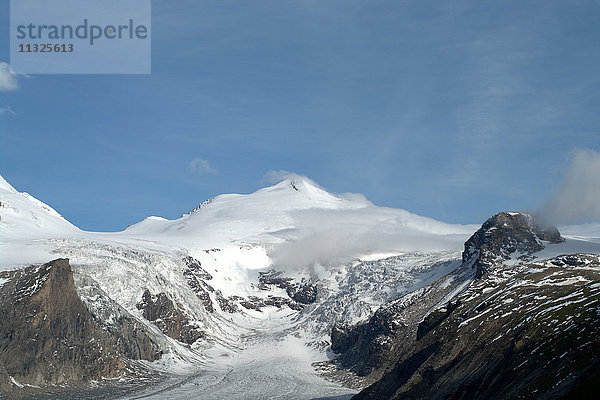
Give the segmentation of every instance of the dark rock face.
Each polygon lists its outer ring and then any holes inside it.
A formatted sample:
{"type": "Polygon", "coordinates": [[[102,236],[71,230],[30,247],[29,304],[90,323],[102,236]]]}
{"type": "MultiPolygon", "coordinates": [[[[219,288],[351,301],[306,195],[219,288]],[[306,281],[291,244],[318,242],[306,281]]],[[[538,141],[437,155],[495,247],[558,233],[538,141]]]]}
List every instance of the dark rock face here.
{"type": "Polygon", "coordinates": [[[459,296],[454,308],[435,312],[428,324],[429,329],[421,332],[421,336],[406,347],[381,379],[354,397],[358,399],[510,399],[573,397],[576,393],[599,389],[600,358],[600,259],[598,255],[578,254],[568,256],[571,261],[577,260],[577,265],[557,266],[555,262],[564,260],[564,256],[550,260],[516,267],[508,267],[497,275],[487,274],[459,296]]]}
{"type": "Polygon", "coordinates": [[[288,297],[269,295],[265,298],[250,296],[246,298],[238,296],[225,297],[220,290],[216,290],[206,282],[214,278],[202,268],[200,261],[188,256],[182,259],[187,268],[183,272],[188,284],[202,302],[206,310],[212,313],[215,311],[215,302],[222,311],[230,313],[236,313],[241,311],[240,306],[249,310],[261,311],[262,308],[270,306],[281,308],[286,306],[299,312],[307,305],[315,302],[317,297],[317,286],[304,282],[299,283],[290,278],[284,277],[281,272],[271,271],[259,273],[259,280],[258,289],[267,291],[274,287],[284,289],[288,297]]]}
{"type": "Polygon", "coordinates": [[[214,288],[205,282],[205,281],[213,279],[212,275],[203,269],[200,262],[192,257],[188,256],[183,258],[183,262],[185,263],[187,268],[183,272],[183,274],[186,278],[187,283],[201,301],[207,311],[213,313],[215,310],[212,300],[211,300],[209,292],[214,292],[214,288]]]}
{"type": "Polygon", "coordinates": [[[216,290],[216,299],[220,309],[223,311],[230,313],[235,313],[241,311],[235,301],[243,301],[243,298],[238,296],[233,296],[230,298],[225,298],[222,294],[220,290],[216,290]]]}
{"type": "MultiPolygon", "coordinates": [[[[417,335],[416,339],[419,340],[423,337],[429,332],[434,329],[450,316],[453,311],[457,308],[460,303],[459,300],[455,302],[450,302],[444,307],[433,311],[428,315],[424,319],[419,325],[417,331],[417,335]]],[[[481,304],[485,306],[485,303],[481,304]]]]}
{"type": "Polygon", "coordinates": [[[353,372],[360,376],[365,376],[370,374],[380,365],[388,361],[387,356],[391,354],[393,342],[389,339],[402,329],[402,323],[388,317],[395,311],[392,311],[393,307],[388,308],[380,308],[370,320],[366,323],[355,326],[333,326],[331,334],[331,349],[342,354],[339,360],[342,364],[351,366],[353,372]]]}
{"type": "Polygon", "coordinates": [[[152,322],[166,335],[183,343],[192,344],[205,335],[201,329],[191,322],[185,312],[177,305],[164,293],[159,293],[153,296],[147,288],[143,293],[141,301],[137,304],[137,308],[142,310],[143,317],[152,322]]]}
{"type": "Polygon", "coordinates": [[[201,267],[201,263],[197,260],[190,256],[188,256],[183,258],[183,261],[186,265],[188,269],[184,273],[184,275],[189,274],[193,271],[193,275],[199,279],[206,280],[212,280],[213,278],[211,274],[206,271],[201,267]]]}
{"type": "Polygon", "coordinates": [[[203,208],[210,204],[214,201],[214,198],[209,198],[201,203],[192,210],[189,212],[185,214],[182,214],[181,217],[183,217],[191,215],[197,212],[203,208]]]}
{"type": "MultiPolygon", "coordinates": [[[[266,300],[268,305],[274,305],[278,307],[286,305],[295,310],[299,310],[303,309],[305,305],[311,304],[315,302],[317,298],[317,286],[307,282],[295,282],[292,278],[284,277],[282,272],[272,270],[259,273],[259,289],[268,291],[270,286],[274,286],[285,290],[290,299],[279,297],[269,296],[273,300],[266,300]]],[[[256,303],[257,302],[249,298],[250,302],[256,303]]]]}
{"type": "Polygon", "coordinates": [[[271,270],[266,272],[259,272],[259,288],[263,290],[268,290],[270,285],[278,287],[283,289],[287,289],[293,286],[293,278],[284,277],[282,272],[271,270]]]}
{"type": "Polygon", "coordinates": [[[418,330],[425,331],[430,324],[434,326],[436,319],[431,318],[429,323],[423,321],[424,316],[452,292],[472,278],[473,274],[469,269],[459,268],[447,276],[432,284],[400,298],[379,308],[370,319],[365,322],[352,326],[334,326],[331,333],[331,349],[337,353],[342,353],[334,360],[338,367],[349,370],[360,377],[362,382],[373,382],[381,377],[387,366],[394,363],[398,358],[400,354],[409,351],[416,339],[418,330]]]}
{"type": "Polygon", "coordinates": [[[135,372],[135,368],[128,359],[156,360],[161,355],[156,344],[146,335],[144,330],[131,320],[120,319],[118,332],[107,331],[96,320],[82,302],[75,288],[72,271],[67,259],[58,259],[47,264],[4,273],[2,277],[9,280],[0,289],[0,392],[18,396],[29,392],[67,383],[73,388],[91,381],[124,376],[135,372]]]}
{"type": "Polygon", "coordinates": [[[267,298],[262,298],[255,296],[250,296],[246,299],[241,300],[240,303],[244,308],[259,311],[263,308],[269,306],[273,306],[279,308],[287,306],[294,310],[298,311],[302,310],[304,306],[287,298],[276,296],[269,295],[267,298]]]}
{"type": "Polygon", "coordinates": [[[105,331],[117,340],[113,346],[118,352],[130,359],[139,360],[157,360],[162,354],[162,350],[155,340],[155,333],[150,331],[144,324],[137,320],[126,310],[107,295],[94,280],[86,276],[75,273],[74,277],[78,295],[94,319],[98,327],[105,331]]]}
{"type": "Polygon", "coordinates": [[[463,264],[468,265],[475,269],[477,279],[489,271],[497,264],[510,259],[513,253],[520,253],[523,258],[544,248],[543,242],[558,243],[564,240],[556,228],[552,226],[543,226],[531,214],[520,213],[501,212],[488,219],[476,233],[465,243],[463,255],[463,264]]]}
{"type": "Polygon", "coordinates": [[[288,290],[288,295],[295,301],[302,304],[311,304],[315,302],[317,298],[317,286],[309,284],[303,284],[292,289],[288,290]]]}

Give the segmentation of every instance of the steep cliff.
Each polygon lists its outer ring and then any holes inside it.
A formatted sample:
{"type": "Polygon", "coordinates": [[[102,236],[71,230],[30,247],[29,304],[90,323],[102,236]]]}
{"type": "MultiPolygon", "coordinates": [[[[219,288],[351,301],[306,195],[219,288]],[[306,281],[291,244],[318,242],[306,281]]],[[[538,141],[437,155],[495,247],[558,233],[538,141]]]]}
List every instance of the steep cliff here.
{"type": "Polygon", "coordinates": [[[144,328],[132,320],[123,317],[115,323],[120,329],[110,331],[104,328],[102,322],[97,321],[80,299],[74,285],[73,274],[68,259],[58,259],[43,265],[3,273],[2,278],[7,281],[0,287],[0,392],[16,397],[29,393],[51,389],[84,386],[92,380],[101,380],[135,375],[138,368],[129,361],[135,359],[156,360],[160,355],[158,347],[146,334],[144,328]]]}

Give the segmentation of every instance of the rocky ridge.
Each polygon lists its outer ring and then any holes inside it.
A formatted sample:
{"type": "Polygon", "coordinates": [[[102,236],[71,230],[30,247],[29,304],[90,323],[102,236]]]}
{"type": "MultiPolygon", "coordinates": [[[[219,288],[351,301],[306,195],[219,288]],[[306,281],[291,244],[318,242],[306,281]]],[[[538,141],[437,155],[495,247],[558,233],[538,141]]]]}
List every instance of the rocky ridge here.
{"type": "Polygon", "coordinates": [[[140,324],[129,318],[123,317],[113,322],[119,329],[107,329],[102,321],[95,318],[81,300],[75,288],[73,274],[68,259],[58,259],[46,264],[3,273],[4,284],[0,288],[0,392],[8,396],[27,394],[45,390],[57,390],[84,386],[91,381],[100,381],[137,375],[142,372],[140,366],[131,360],[156,360],[162,355],[159,347],[140,324]]]}
{"type": "Polygon", "coordinates": [[[379,381],[357,395],[355,399],[421,399],[425,397],[432,399],[495,399],[558,398],[598,381],[600,369],[600,258],[593,254],[575,254],[503,269],[485,275],[446,306],[431,313],[421,322],[409,348],[405,348],[379,381]],[[578,265],[557,265],[567,258],[578,261],[578,265]]]}
{"type": "Polygon", "coordinates": [[[186,314],[182,307],[175,303],[166,293],[162,292],[154,295],[147,289],[144,290],[141,301],[137,304],[137,308],[142,311],[142,314],[145,319],[153,323],[166,335],[183,343],[190,345],[205,336],[202,328],[190,321],[190,317],[186,314]]]}
{"type": "Polygon", "coordinates": [[[559,243],[564,241],[556,227],[543,225],[532,214],[512,212],[501,212],[491,217],[465,242],[463,256],[463,264],[472,267],[475,271],[475,277],[479,278],[495,266],[514,257],[524,261],[532,259],[530,255],[541,250],[549,243],[559,243]]]}
{"type": "Polygon", "coordinates": [[[358,399],[455,399],[556,398],[597,387],[600,368],[599,340],[600,322],[600,261],[598,254],[570,254],[536,262],[535,253],[550,243],[558,243],[563,240],[555,227],[541,227],[531,215],[520,213],[501,213],[492,217],[466,242],[462,265],[451,274],[430,285],[383,306],[366,322],[350,327],[335,327],[332,331],[332,349],[341,353],[326,373],[333,378],[353,382],[344,371],[349,371],[363,378],[354,381],[360,384],[376,382],[354,397],[358,399]]]}

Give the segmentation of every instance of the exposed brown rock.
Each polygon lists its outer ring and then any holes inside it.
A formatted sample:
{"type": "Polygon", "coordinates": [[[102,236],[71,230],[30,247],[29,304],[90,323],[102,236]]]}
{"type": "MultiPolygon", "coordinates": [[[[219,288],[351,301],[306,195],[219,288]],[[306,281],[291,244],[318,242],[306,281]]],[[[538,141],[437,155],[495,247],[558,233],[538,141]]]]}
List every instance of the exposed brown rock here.
{"type": "MultiPolygon", "coordinates": [[[[295,302],[306,305],[315,302],[317,297],[317,286],[303,281],[302,283],[295,282],[292,278],[285,277],[282,272],[273,270],[265,272],[259,272],[259,289],[264,290],[268,290],[271,285],[286,290],[287,295],[295,302]]],[[[300,307],[290,307],[294,309],[302,307],[300,307]]]]}
{"type": "Polygon", "coordinates": [[[221,310],[230,313],[235,313],[241,311],[235,301],[243,301],[244,299],[239,296],[233,296],[229,298],[225,298],[222,294],[218,289],[215,293],[216,293],[216,298],[219,306],[221,310]]]}
{"type": "Polygon", "coordinates": [[[203,280],[212,280],[213,278],[211,274],[204,270],[201,266],[201,262],[190,256],[188,256],[183,258],[183,262],[185,263],[187,267],[186,271],[184,271],[184,275],[188,274],[192,271],[196,277],[203,280]]]}
{"type": "Polygon", "coordinates": [[[0,289],[0,392],[15,394],[31,391],[35,385],[41,389],[53,385],[67,384],[71,387],[84,386],[88,381],[127,375],[134,371],[127,359],[140,359],[155,360],[161,355],[152,341],[130,321],[124,322],[121,332],[131,336],[126,339],[108,332],[100,326],[79,298],[74,284],[72,271],[68,259],[58,259],[49,263],[6,273],[2,277],[9,280],[0,289]]]}
{"type": "Polygon", "coordinates": [[[564,241],[556,227],[544,225],[535,219],[533,215],[522,213],[501,212],[488,219],[471,237],[464,245],[463,264],[471,266],[476,272],[476,277],[479,278],[492,269],[494,265],[509,259],[513,253],[518,253],[525,257],[544,248],[543,240],[550,243],[559,243],[564,241]]]}
{"type": "Polygon", "coordinates": [[[198,327],[190,321],[186,313],[165,294],[161,292],[153,296],[147,288],[143,293],[141,301],[137,304],[137,308],[142,310],[143,315],[147,320],[152,322],[166,335],[183,343],[192,344],[204,336],[204,332],[198,327]]]}
{"type": "Polygon", "coordinates": [[[213,279],[213,277],[201,267],[201,262],[189,256],[183,258],[183,262],[185,263],[187,268],[183,272],[183,274],[186,278],[188,285],[196,294],[208,312],[213,313],[215,310],[212,300],[211,300],[209,292],[214,292],[214,289],[204,281],[213,279]]]}

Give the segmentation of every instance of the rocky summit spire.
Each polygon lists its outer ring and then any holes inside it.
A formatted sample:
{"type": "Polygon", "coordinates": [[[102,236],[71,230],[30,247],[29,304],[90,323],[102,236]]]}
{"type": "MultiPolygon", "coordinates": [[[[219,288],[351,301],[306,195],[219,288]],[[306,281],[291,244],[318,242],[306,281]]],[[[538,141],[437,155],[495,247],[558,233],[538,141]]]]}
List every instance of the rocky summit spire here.
{"type": "Polygon", "coordinates": [[[488,219],[465,243],[462,256],[463,264],[476,270],[476,278],[480,278],[485,273],[489,271],[497,264],[515,257],[524,259],[536,252],[542,250],[545,246],[544,242],[549,243],[559,243],[564,241],[556,227],[543,225],[531,214],[516,212],[501,212],[488,219]]]}

